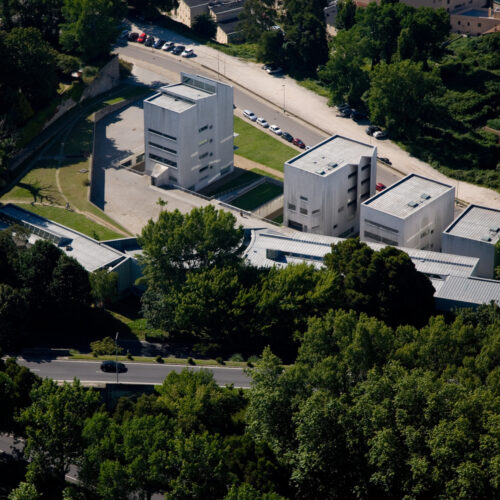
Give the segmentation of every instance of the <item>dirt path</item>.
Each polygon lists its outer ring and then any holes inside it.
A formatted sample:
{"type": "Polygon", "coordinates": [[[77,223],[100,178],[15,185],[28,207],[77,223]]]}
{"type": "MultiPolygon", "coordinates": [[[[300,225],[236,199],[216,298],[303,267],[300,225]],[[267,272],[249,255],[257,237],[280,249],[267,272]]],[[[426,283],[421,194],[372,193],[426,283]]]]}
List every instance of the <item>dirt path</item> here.
{"type": "Polygon", "coordinates": [[[234,163],[236,167],[246,170],[258,169],[281,179],[285,178],[284,177],[284,173],[258,163],[243,157],[235,154],[234,157],[234,163]]]}

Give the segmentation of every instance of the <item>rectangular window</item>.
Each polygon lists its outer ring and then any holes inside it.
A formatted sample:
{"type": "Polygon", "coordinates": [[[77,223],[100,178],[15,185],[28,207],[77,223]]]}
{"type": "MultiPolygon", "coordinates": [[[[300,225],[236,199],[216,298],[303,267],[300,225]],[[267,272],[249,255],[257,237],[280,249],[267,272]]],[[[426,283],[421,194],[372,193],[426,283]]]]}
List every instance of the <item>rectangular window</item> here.
{"type": "Polygon", "coordinates": [[[149,145],[159,149],[175,154],[177,154],[177,151],[167,147],[161,145],[150,141],[149,144],[149,145]]]}
{"type": "Polygon", "coordinates": [[[300,196],[300,200],[307,201],[308,201],[308,198],[304,196],[300,196]]]}
{"type": "Polygon", "coordinates": [[[210,153],[206,152],[204,153],[198,157],[200,158],[198,159],[202,159],[208,156],[209,154],[210,153]]]}
{"type": "Polygon", "coordinates": [[[307,215],[308,214],[308,210],[304,208],[300,208],[300,210],[299,210],[301,214],[307,215]]]}
{"type": "Polygon", "coordinates": [[[399,230],[392,228],[389,227],[371,220],[365,219],[365,223],[369,224],[380,229],[381,229],[398,234],[399,232],[399,230]]]}
{"type": "Polygon", "coordinates": [[[312,214],[318,214],[320,211],[320,209],[316,209],[312,211],[312,214]]]}
{"type": "Polygon", "coordinates": [[[311,229],[311,230],[315,230],[320,228],[320,225],[315,225],[317,226],[313,226],[311,229]]]}
{"type": "Polygon", "coordinates": [[[208,177],[208,175],[203,176],[205,177],[200,178],[200,182],[206,180],[208,177]]]}
{"type": "Polygon", "coordinates": [[[344,210],[344,206],[341,206],[338,210],[339,213],[343,211],[344,210]]]}
{"type": "Polygon", "coordinates": [[[356,204],[356,200],[351,200],[353,201],[349,201],[347,204],[348,208],[349,207],[356,204]]]}
{"type": "Polygon", "coordinates": [[[348,179],[353,177],[356,176],[357,176],[357,171],[355,171],[348,175],[348,179]]]}
{"type": "Polygon", "coordinates": [[[206,125],[204,126],[199,129],[199,133],[203,132],[203,131],[208,129],[208,125],[206,125]]]}
{"type": "Polygon", "coordinates": [[[355,185],[353,186],[349,188],[348,187],[348,192],[351,192],[357,189],[357,185],[355,185]]]}
{"type": "Polygon", "coordinates": [[[205,139],[199,143],[199,146],[203,146],[204,144],[208,143],[208,139],[205,139]]]}
{"type": "Polygon", "coordinates": [[[202,167],[199,171],[200,173],[207,170],[208,168],[208,166],[206,166],[202,167]]]}
{"type": "Polygon", "coordinates": [[[288,209],[291,210],[295,211],[296,209],[296,205],[294,204],[288,203],[288,209]]]}
{"type": "Polygon", "coordinates": [[[370,166],[370,164],[368,164],[364,165],[361,169],[363,171],[369,168],[370,166]]]}
{"type": "Polygon", "coordinates": [[[149,156],[150,159],[157,161],[166,165],[171,166],[177,168],[177,163],[175,162],[160,156],[150,153],[149,156]]]}
{"type": "Polygon", "coordinates": [[[177,178],[174,176],[169,176],[169,180],[174,181],[172,182],[177,182],[177,178]]]}
{"type": "Polygon", "coordinates": [[[303,230],[303,225],[295,221],[289,219],[288,224],[289,227],[293,229],[295,229],[301,231],[303,230]]]}
{"type": "Polygon", "coordinates": [[[361,182],[361,185],[366,184],[368,181],[369,183],[370,178],[369,177],[365,179],[364,178],[361,182]]]}
{"type": "Polygon", "coordinates": [[[172,140],[176,140],[176,137],[170,135],[153,129],[148,129],[148,131],[161,136],[172,140]]]}
{"type": "Polygon", "coordinates": [[[369,192],[366,192],[362,194],[360,198],[362,200],[367,199],[369,196],[369,192]]]}

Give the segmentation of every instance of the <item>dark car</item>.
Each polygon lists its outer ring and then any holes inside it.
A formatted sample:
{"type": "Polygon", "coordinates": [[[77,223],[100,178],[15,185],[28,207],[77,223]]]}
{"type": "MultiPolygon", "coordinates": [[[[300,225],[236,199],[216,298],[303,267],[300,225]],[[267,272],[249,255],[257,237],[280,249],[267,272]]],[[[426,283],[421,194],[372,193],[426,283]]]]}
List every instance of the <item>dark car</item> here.
{"type": "Polygon", "coordinates": [[[127,371],[127,368],[123,363],[114,361],[103,361],[100,367],[102,371],[107,372],[113,372],[113,373],[117,372],[122,373],[127,371]]]}
{"type": "Polygon", "coordinates": [[[355,121],[360,121],[366,118],[366,115],[363,113],[354,109],[351,112],[351,118],[355,121]]]}
{"type": "Polygon", "coordinates": [[[373,125],[369,125],[365,130],[366,134],[371,136],[376,132],[382,130],[378,127],[373,125]]]}
{"type": "Polygon", "coordinates": [[[351,108],[347,107],[348,108],[344,108],[340,111],[339,112],[339,116],[346,118],[352,117],[351,116],[352,112],[351,108]]]}
{"type": "Polygon", "coordinates": [[[138,40],[139,34],[136,32],[132,32],[128,34],[128,40],[130,41],[134,41],[134,42],[138,40]]]}
{"type": "Polygon", "coordinates": [[[152,36],[148,36],[144,44],[146,46],[151,47],[153,46],[155,42],[155,38],[152,36]]]}
{"type": "Polygon", "coordinates": [[[302,149],[306,148],[304,143],[301,139],[297,138],[294,138],[292,141],[292,143],[302,149]]]}
{"type": "Polygon", "coordinates": [[[153,47],[156,49],[161,49],[165,42],[165,40],[159,39],[154,43],[153,47]]]}
{"type": "Polygon", "coordinates": [[[385,157],[378,157],[378,159],[379,161],[384,163],[388,165],[392,165],[392,163],[389,158],[385,157]]]}
{"type": "Polygon", "coordinates": [[[292,142],[294,138],[293,137],[290,133],[286,132],[283,132],[282,134],[282,138],[289,142],[292,142]]]}
{"type": "Polygon", "coordinates": [[[185,46],[181,45],[177,45],[172,49],[172,53],[176,55],[180,55],[185,49],[185,46]]]}

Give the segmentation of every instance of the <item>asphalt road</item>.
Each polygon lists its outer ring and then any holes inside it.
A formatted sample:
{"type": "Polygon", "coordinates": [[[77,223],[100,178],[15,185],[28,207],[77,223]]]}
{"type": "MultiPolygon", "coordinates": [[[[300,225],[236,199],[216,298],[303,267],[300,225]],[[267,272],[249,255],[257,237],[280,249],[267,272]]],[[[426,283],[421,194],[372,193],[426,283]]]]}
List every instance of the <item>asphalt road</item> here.
{"type": "MultiPolygon", "coordinates": [[[[57,381],[72,381],[75,377],[86,383],[116,383],[116,373],[108,373],[100,371],[100,361],[95,361],[48,359],[28,359],[19,358],[17,363],[27,367],[40,377],[53,379],[57,381]]],[[[172,371],[181,372],[186,366],[182,365],[173,365],[150,363],[128,362],[126,364],[128,371],[119,375],[119,382],[142,384],[161,384],[167,375],[172,371]]],[[[201,367],[193,366],[188,369],[195,370],[206,368],[212,372],[217,383],[222,386],[229,385],[246,388],[250,387],[250,379],[241,368],[219,367],[201,367]]]]}
{"type": "MultiPolygon", "coordinates": [[[[144,47],[134,43],[122,44],[114,48],[115,52],[128,58],[135,60],[135,64],[142,65],[152,73],[157,67],[158,75],[157,83],[179,82],[179,75],[181,71],[194,73],[212,78],[220,77],[221,81],[224,81],[224,67],[221,66],[219,75],[214,71],[204,68],[196,61],[196,57],[187,60],[169,53],[156,49],[144,47]]],[[[277,124],[283,130],[288,132],[294,136],[302,139],[306,145],[314,145],[325,139],[327,135],[297,118],[290,115],[286,112],[286,88],[283,87],[283,100],[274,106],[242,88],[233,82],[228,82],[234,88],[234,104],[240,109],[250,109],[258,116],[262,116],[271,124],[277,124]]],[[[391,185],[404,176],[378,162],[377,171],[377,182],[381,182],[387,186],[391,185]]],[[[366,136],[366,142],[376,144],[376,139],[366,136]]]]}

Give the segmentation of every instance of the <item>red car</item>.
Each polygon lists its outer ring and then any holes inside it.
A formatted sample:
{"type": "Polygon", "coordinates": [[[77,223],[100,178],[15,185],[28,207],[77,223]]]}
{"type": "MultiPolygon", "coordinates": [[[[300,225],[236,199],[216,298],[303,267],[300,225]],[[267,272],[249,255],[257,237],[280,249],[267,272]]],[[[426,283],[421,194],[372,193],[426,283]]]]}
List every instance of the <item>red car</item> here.
{"type": "Polygon", "coordinates": [[[298,138],[294,138],[292,142],[295,145],[302,149],[306,148],[305,147],[305,145],[302,140],[298,138]]]}
{"type": "Polygon", "coordinates": [[[386,187],[383,183],[379,182],[377,183],[376,184],[376,191],[380,191],[379,192],[385,189],[386,187]]]}
{"type": "Polygon", "coordinates": [[[144,33],[141,33],[137,40],[138,43],[144,43],[147,37],[146,33],[142,32],[144,33]]]}

